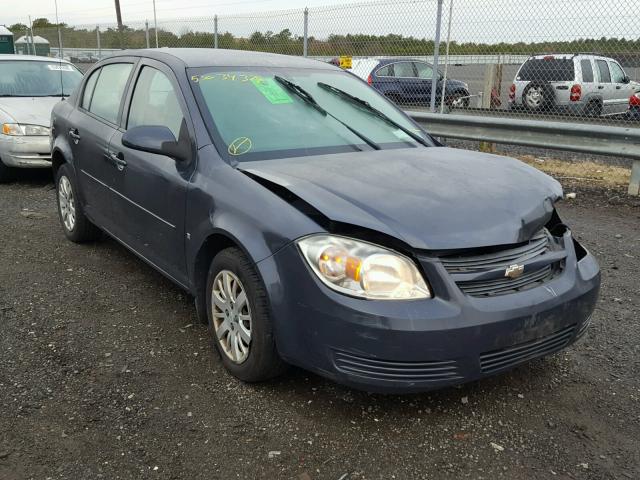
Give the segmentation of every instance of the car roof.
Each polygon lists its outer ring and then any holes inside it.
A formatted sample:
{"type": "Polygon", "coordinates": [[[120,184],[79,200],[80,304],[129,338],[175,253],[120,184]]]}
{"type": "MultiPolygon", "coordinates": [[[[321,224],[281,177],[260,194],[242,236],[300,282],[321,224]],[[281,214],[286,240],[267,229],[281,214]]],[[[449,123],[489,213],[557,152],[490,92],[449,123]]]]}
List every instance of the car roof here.
{"type": "Polygon", "coordinates": [[[260,52],[223,49],[185,48],[160,48],[158,49],[140,49],[120,51],[108,57],[131,56],[141,57],[159,60],[174,67],[210,67],[214,66],[235,67],[270,67],[305,68],[336,70],[340,70],[340,68],[327,63],[302,57],[260,52]]]}
{"type": "Polygon", "coordinates": [[[30,55],[8,54],[0,54],[0,61],[33,61],[62,63],[71,64],[71,62],[57,58],[53,57],[47,57],[30,55]]]}

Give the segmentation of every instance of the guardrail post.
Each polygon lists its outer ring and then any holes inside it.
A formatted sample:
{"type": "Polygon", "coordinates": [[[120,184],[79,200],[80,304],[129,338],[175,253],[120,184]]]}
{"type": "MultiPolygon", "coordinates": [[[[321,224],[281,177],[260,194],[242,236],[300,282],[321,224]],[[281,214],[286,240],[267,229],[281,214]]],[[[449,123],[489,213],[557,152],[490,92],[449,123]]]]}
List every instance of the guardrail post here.
{"type": "Polygon", "coordinates": [[[303,44],[303,56],[306,57],[308,56],[308,9],[309,8],[305,7],[304,14],[304,23],[303,44]]]}
{"type": "Polygon", "coordinates": [[[216,15],[214,15],[214,48],[217,49],[218,47],[218,16],[216,15]]]}
{"type": "Polygon", "coordinates": [[[636,196],[640,196],[640,160],[636,160],[633,162],[630,182],[628,190],[629,195],[636,196]]]}
{"type": "Polygon", "coordinates": [[[145,32],[146,48],[149,49],[150,47],[149,28],[149,24],[148,20],[145,20],[145,32]]]}
{"type": "Polygon", "coordinates": [[[439,52],[441,31],[443,0],[438,0],[437,12],[436,27],[434,50],[433,70],[431,90],[430,109],[431,112],[435,112],[436,102],[436,94],[438,79],[438,73],[439,52]]]}

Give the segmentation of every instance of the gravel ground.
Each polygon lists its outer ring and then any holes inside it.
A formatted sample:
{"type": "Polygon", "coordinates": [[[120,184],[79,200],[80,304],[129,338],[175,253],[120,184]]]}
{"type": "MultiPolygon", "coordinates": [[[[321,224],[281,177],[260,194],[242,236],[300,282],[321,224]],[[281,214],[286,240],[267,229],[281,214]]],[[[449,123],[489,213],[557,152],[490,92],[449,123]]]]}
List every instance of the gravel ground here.
{"type": "Polygon", "coordinates": [[[345,388],[295,368],[279,380],[260,385],[243,385],[228,375],[209,346],[206,328],[197,324],[193,303],[189,297],[110,239],[82,246],[66,241],[58,225],[51,181],[46,173],[27,172],[14,184],[0,186],[0,441],[0,479],[256,478],[313,480],[320,479],[640,479],[640,348],[640,281],[640,204],[628,201],[618,192],[578,192],[578,198],[561,206],[561,214],[600,261],[603,272],[602,296],[586,338],[560,354],[524,366],[507,374],[457,388],[411,396],[377,396],[345,388]]]}

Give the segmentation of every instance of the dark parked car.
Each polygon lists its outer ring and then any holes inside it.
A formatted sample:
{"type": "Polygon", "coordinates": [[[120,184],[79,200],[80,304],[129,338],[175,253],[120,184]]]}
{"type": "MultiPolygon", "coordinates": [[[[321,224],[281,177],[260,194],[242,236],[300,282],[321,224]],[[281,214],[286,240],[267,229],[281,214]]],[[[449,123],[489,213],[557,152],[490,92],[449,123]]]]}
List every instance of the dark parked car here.
{"type": "MultiPolygon", "coordinates": [[[[353,60],[352,72],[367,82],[381,93],[396,103],[423,106],[429,105],[431,100],[432,80],[434,73],[433,65],[426,62],[413,59],[393,58],[380,60],[366,58],[353,60]]],[[[469,92],[467,83],[457,80],[448,78],[446,83],[445,96],[445,105],[452,107],[469,107],[469,92]]],[[[436,92],[436,105],[440,104],[442,97],[442,89],[444,82],[443,74],[436,69],[435,73],[438,77],[436,92]]]]}
{"type": "Polygon", "coordinates": [[[469,381],[497,373],[568,346],[584,333],[596,303],[600,281],[599,266],[559,217],[554,206],[563,196],[558,182],[517,160],[441,147],[399,109],[360,80],[334,66],[302,58],[230,50],[166,49],[121,52],[93,66],[74,95],[53,110],[53,159],[60,219],[65,235],[74,243],[95,239],[101,229],[194,296],[198,314],[210,327],[213,341],[228,371],[244,381],[260,381],[278,374],[288,362],[349,385],[375,391],[418,391],[469,381]]]}

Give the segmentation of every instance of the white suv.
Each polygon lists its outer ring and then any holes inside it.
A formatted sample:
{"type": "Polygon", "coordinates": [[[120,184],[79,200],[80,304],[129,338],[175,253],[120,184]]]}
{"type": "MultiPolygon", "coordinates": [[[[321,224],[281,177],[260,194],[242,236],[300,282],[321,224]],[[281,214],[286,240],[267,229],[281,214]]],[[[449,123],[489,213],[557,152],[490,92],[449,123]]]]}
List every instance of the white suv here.
{"type": "Polygon", "coordinates": [[[621,114],[626,111],[629,99],[634,91],[634,85],[616,60],[595,54],[550,54],[532,56],[519,68],[509,93],[509,104],[511,109],[525,109],[531,111],[568,113],[573,115],[598,116],[612,114],[621,114]]]}

